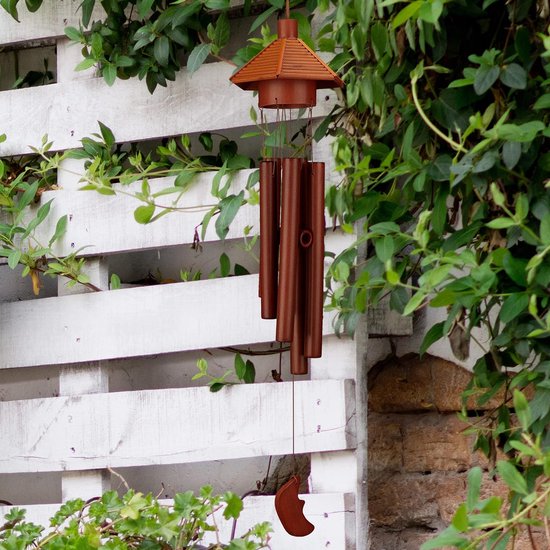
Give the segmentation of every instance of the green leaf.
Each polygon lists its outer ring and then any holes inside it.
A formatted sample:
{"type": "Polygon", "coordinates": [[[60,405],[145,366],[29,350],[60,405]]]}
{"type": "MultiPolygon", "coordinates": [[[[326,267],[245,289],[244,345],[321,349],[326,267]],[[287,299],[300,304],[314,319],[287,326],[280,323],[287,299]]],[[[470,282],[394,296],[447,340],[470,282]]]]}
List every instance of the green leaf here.
{"type": "Polygon", "coordinates": [[[211,44],[198,44],[192,51],[188,59],[187,65],[187,69],[190,74],[194,73],[204,62],[210,53],[211,51],[211,44]]]}
{"type": "Polygon", "coordinates": [[[103,77],[108,86],[112,86],[114,83],[116,79],[117,71],[116,66],[111,63],[106,63],[103,67],[102,71],[103,77]]]}
{"type": "Polygon", "coordinates": [[[513,395],[513,400],[515,412],[520,423],[524,431],[528,431],[531,427],[532,421],[532,417],[530,408],[529,403],[523,393],[515,388],[513,395]]]}
{"type": "Polygon", "coordinates": [[[239,195],[230,195],[222,200],[219,205],[220,209],[220,213],[215,223],[216,233],[223,241],[229,232],[229,226],[235,217],[242,204],[244,196],[244,191],[240,191],[239,195]]]}
{"type": "Polygon", "coordinates": [[[150,11],[155,0],[137,0],[137,4],[138,12],[139,17],[143,19],[148,13],[150,11]]]}
{"type": "Polygon", "coordinates": [[[410,314],[418,308],[424,301],[426,297],[426,293],[422,290],[419,290],[413,295],[409,301],[404,309],[403,314],[405,316],[410,314]]]}
{"type": "Polygon", "coordinates": [[[27,206],[35,199],[36,193],[38,189],[39,184],[38,180],[32,184],[28,186],[19,200],[17,204],[17,207],[20,212],[22,210],[27,206]]]}
{"type": "Polygon", "coordinates": [[[114,290],[122,288],[121,287],[121,281],[120,277],[116,274],[112,272],[110,279],[110,284],[109,286],[110,290],[114,290]]]}
{"type": "Polygon", "coordinates": [[[43,0],[25,0],[26,5],[28,10],[32,13],[37,11],[40,7],[42,4],[43,0]]]}
{"type": "Polygon", "coordinates": [[[230,29],[229,20],[226,12],[224,12],[217,19],[212,40],[217,47],[221,48],[225,46],[228,42],[230,37],[230,29]]]}
{"type": "Polygon", "coordinates": [[[80,42],[82,37],[82,35],[80,31],[74,27],[69,26],[64,29],[64,32],[67,37],[71,40],[75,42],[80,42]]]}
{"type": "Polygon", "coordinates": [[[143,205],[136,208],[134,212],[134,217],[137,222],[141,224],[145,224],[149,223],[154,214],[155,210],[155,205],[151,204],[143,205]]]}
{"type": "Polygon", "coordinates": [[[392,259],[395,248],[393,239],[391,235],[386,235],[383,239],[379,239],[375,241],[375,248],[376,254],[380,261],[384,263],[387,261],[392,259]]]}
{"type": "Polygon", "coordinates": [[[525,293],[516,293],[507,297],[503,304],[499,314],[499,317],[503,323],[507,323],[511,321],[521,314],[526,310],[529,303],[529,295],[525,293]]]}
{"type": "Polygon", "coordinates": [[[219,259],[220,267],[220,273],[221,277],[226,277],[230,274],[230,270],[231,266],[230,260],[226,253],[222,253],[222,254],[219,259]]]}
{"type": "Polygon", "coordinates": [[[17,21],[19,21],[17,8],[17,4],[19,0],[0,0],[0,6],[1,6],[17,21]]]}
{"type": "Polygon", "coordinates": [[[540,222],[540,236],[543,244],[547,246],[550,245],[550,216],[546,215],[540,222]]]}
{"type": "Polygon", "coordinates": [[[414,16],[425,3],[421,0],[416,0],[412,2],[396,14],[396,16],[392,19],[392,23],[393,29],[403,24],[414,16]]]}
{"type": "Polygon", "coordinates": [[[239,353],[235,353],[234,364],[234,368],[236,375],[239,380],[243,380],[245,375],[246,367],[245,361],[244,361],[239,353]]]}
{"type": "Polygon", "coordinates": [[[503,460],[497,461],[497,470],[502,479],[511,489],[517,493],[524,495],[528,493],[526,480],[522,476],[513,464],[503,460]]]}
{"type": "Polygon", "coordinates": [[[104,124],[102,122],[98,121],[98,123],[100,130],[101,135],[104,141],[108,148],[111,148],[115,143],[115,138],[113,133],[110,128],[109,128],[104,124]]]}
{"type": "Polygon", "coordinates": [[[516,258],[507,250],[503,258],[503,267],[507,275],[517,284],[522,287],[527,287],[527,282],[526,269],[528,261],[524,259],[516,258]]]}
{"type": "Polygon", "coordinates": [[[247,360],[245,366],[245,372],[243,377],[243,381],[248,384],[256,382],[255,381],[255,379],[256,373],[254,364],[249,360],[247,360]]]}
{"type": "Polygon", "coordinates": [[[278,8],[276,6],[272,6],[265,11],[255,19],[255,20],[252,24],[249,30],[249,34],[253,33],[256,29],[260,27],[272,14],[276,12],[278,8]]]}
{"type": "Polygon", "coordinates": [[[161,66],[167,66],[169,62],[170,48],[170,42],[168,36],[162,35],[155,39],[153,50],[154,57],[161,66]]]}
{"type": "Polygon", "coordinates": [[[502,155],[503,161],[506,167],[511,170],[515,167],[521,157],[522,148],[520,142],[514,142],[508,141],[503,144],[502,155]]]}
{"type": "Polygon", "coordinates": [[[459,535],[452,526],[441,533],[436,537],[426,542],[421,545],[420,550],[432,550],[440,548],[450,547],[456,547],[460,548],[467,540],[459,535]]]}
{"type": "Polygon", "coordinates": [[[511,88],[516,89],[525,89],[527,85],[527,74],[524,68],[519,65],[513,62],[512,64],[505,66],[502,70],[500,74],[500,79],[502,83],[511,88]]]}
{"type": "Polygon", "coordinates": [[[95,59],[91,57],[87,57],[77,64],[74,70],[77,71],[81,71],[89,69],[95,65],[96,64],[96,60],[95,59]]]}
{"type": "Polygon", "coordinates": [[[432,344],[445,336],[444,332],[444,328],[445,322],[441,320],[441,322],[434,324],[428,331],[425,335],[419,349],[419,354],[422,356],[428,349],[432,344]]]}
{"type": "Polygon", "coordinates": [[[468,473],[468,487],[466,503],[466,507],[469,512],[473,511],[478,502],[479,498],[482,478],[482,469],[479,467],[473,467],[468,473]]]}
{"type": "Polygon", "coordinates": [[[12,249],[7,257],[7,261],[8,265],[11,269],[15,269],[15,268],[18,264],[22,256],[22,251],[18,249],[12,249]]]}
{"type": "Polygon", "coordinates": [[[468,516],[466,508],[466,504],[462,503],[457,509],[453,517],[451,522],[452,526],[460,532],[465,532],[468,528],[468,516]]]}
{"type": "Polygon", "coordinates": [[[496,81],[499,75],[500,71],[499,67],[482,64],[476,71],[474,81],[474,90],[478,95],[482,95],[488,91],[496,81]]]}
{"type": "Polygon", "coordinates": [[[517,225],[513,219],[509,218],[501,217],[502,218],[497,218],[487,223],[486,226],[492,229],[503,229],[511,227],[517,225]]]}
{"type": "Polygon", "coordinates": [[[228,520],[231,519],[237,519],[239,516],[243,508],[243,503],[241,499],[235,494],[231,492],[226,492],[224,495],[224,500],[226,504],[223,514],[224,518],[228,520]]]}
{"type": "Polygon", "coordinates": [[[538,98],[533,107],[534,110],[538,110],[549,109],[550,107],[550,93],[547,93],[538,98]]]}

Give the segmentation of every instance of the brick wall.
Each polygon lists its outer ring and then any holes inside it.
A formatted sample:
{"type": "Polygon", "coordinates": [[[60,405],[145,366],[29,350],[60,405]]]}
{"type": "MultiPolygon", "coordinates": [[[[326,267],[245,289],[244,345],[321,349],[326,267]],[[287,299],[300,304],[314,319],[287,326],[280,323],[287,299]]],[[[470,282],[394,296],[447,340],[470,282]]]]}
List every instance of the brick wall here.
{"type": "MultiPolygon", "coordinates": [[[[371,550],[417,550],[423,542],[448,525],[458,504],[465,500],[467,471],[477,464],[487,471],[488,461],[479,453],[472,453],[473,438],[462,433],[466,426],[455,414],[461,409],[460,394],[470,380],[470,372],[452,363],[426,354],[423,359],[411,354],[400,358],[391,358],[375,365],[369,372],[369,506],[371,522],[371,550]]],[[[506,488],[486,473],[481,497],[493,494],[507,495],[506,488]]],[[[535,548],[524,536],[516,542],[515,550],[545,548],[544,544],[535,548]]]]}

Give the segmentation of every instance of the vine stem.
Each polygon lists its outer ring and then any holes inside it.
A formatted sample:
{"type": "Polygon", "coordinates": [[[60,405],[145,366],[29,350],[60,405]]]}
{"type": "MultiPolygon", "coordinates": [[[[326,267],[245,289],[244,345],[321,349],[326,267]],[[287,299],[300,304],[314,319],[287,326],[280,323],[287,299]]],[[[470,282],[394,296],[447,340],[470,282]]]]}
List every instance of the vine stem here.
{"type": "Polygon", "coordinates": [[[460,152],[465,153],[469,152],[463,146],[462,144],[456,142],[451,138],[446,135],[436,126],[432,122],[426,114],[421,105],[418,97],[417,88],[418,77],[413,77],[411,81],[411,90],[414,104],[419,114],[428,127],[439,137],[447,143],[454,149],[460,152]]]}

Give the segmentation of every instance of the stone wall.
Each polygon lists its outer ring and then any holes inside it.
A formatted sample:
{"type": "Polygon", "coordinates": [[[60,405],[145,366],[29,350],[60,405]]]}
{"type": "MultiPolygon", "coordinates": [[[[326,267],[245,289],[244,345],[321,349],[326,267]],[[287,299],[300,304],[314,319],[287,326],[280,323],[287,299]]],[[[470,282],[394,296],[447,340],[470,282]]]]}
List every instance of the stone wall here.
{"type": "MultiPolygon", "coordinates": [[[[472,453],[473,438],[462,433],[467,426],[456,415],[461,409],[460,395],[472,376],[468,371],[448,361],[427,355],[422,359],[413,354],[399,358],[390,358],[376,365],[369,371],[369,416],[368,420],[369,450],[369,506],[371,522],[371,550],[417,550],[423,542],[448,525],[457,506],[465,499],[468,469],[476,465],[488,470],[487,460],[479,453],[472,453]]],[[[482,497],[494,494],[507,495],[504,484],[486,474],[482,489],[482,497]]],[[[535,548],[525,537],[516,541],[515,550],[525,550],[535,548]]]]}

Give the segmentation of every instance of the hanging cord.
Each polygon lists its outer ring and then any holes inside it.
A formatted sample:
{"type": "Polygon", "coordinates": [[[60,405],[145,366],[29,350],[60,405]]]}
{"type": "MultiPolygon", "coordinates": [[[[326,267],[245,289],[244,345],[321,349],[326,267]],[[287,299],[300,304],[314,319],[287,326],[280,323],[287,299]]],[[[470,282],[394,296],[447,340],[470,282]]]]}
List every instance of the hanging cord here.
{"type": "Polygon", "coordinates": [[[286,19],[290,19],[290,4],[289,0],[286,0],[286,8],[285,12],[286,16],[286,19]]]}
{"type": "Polygon", "coordinates": [[[295,476],[298,472],[295,451],[295,376],[296,375],[292,374],[292,452],[294,472],[295,476]]]}
{"type": "Polygon", "coordinates": [[[308,119],[306,129],[306,158],[313,162],[313,124],[312,107],[310,107],[308,111],[308,119]]]}

